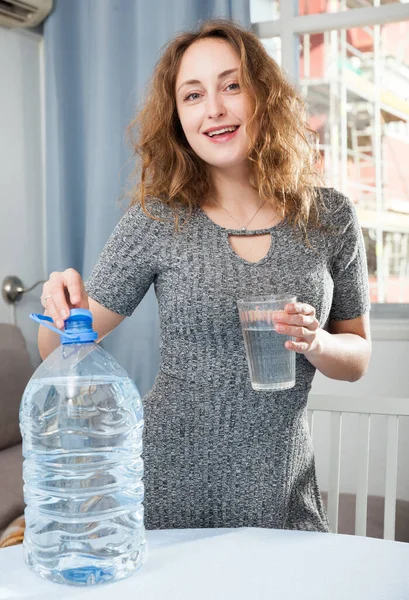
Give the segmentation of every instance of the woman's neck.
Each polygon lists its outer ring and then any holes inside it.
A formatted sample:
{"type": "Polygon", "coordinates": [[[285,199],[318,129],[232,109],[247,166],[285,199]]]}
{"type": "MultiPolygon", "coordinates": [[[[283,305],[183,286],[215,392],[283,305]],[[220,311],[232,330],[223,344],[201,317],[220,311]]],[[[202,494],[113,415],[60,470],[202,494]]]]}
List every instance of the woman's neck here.
{"type": "Polygon", "coordinates": [[[214,169],[212,173],[215,192],[215,196],[207,200],[206,204],[213,203],[219,203],[226,209],[236,212],[245,213],[252,210],[260,206],[260,197],[258,192],[250,183],[250,176],[249,171],[241,168],[226,170],[214,169]]]}

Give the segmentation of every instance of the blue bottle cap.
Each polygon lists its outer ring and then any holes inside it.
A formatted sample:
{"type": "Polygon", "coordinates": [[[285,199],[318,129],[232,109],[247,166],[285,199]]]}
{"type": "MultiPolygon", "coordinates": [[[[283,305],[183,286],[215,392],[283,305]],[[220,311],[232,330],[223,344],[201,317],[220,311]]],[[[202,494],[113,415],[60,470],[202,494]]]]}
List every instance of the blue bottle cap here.
{"type": "Polygon", "coordinates": [[[53,320],[49,317],[42,315],[33,313],[29,316],[38,323],[45,326],[60,335],[62,344],[71,344],[92,342],[98,338],[98,334],[92,329],[92,314],[88,309],[70,309],[70,316],[64,322],[65,327],[64,330],[60,330],[53,325],[53,320]]]}

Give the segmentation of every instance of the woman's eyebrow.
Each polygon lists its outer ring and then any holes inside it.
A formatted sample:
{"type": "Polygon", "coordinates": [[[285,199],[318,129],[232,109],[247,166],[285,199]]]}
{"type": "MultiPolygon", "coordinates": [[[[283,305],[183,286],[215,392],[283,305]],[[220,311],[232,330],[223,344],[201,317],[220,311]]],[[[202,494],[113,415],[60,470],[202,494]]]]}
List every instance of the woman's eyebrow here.
{"type": "MultiPolygon", "coordinates": [[[[233,73],[238,71],[238,68],[232,68],[234,69],[229,69],[222,72],[218,75],[218,79],[222,79],[227,76],[233,73]]],[[[194,79],[190,80],[188,80],[182,83],[179,87],[177,91],[179,91],[182,87],[186,85],[198,84],[202,83],[198,80],[194,79]]]]}

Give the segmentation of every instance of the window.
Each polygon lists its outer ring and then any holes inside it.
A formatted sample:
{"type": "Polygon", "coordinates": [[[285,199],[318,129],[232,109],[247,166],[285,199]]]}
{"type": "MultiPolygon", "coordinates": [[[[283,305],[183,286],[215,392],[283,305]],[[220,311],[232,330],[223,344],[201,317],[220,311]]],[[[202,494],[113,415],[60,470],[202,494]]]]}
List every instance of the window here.
{"type": "Polygon", "coordinates": [[[250,0],[250,18],[252,23],[259,23],[264,22],[275,21],[280,18],[280,0],[258,0],[254,1],[250,0]]]}
{"type": "Polygon", "coordinates": [[[401,3],[400,0],[334,0],[299,0],[298,15],[311,15],[329,12],[336,12],[347,11],[359,8],[373,7],[395,3],[401,3]]]}
{"type": "MultiPolygon", "coordinates": [[[[306,100],[310,115],[310,124],[318,132],[326,182],[349,196],[355,204],[362,228],[367,252],[371,300],[373,304],[390,305],[389,315],[394,305],[409,305],[409,170],[407,166],[409,162],[409,4],[376,0],[298,0],[299,17],[292,10],[298,3],[281,4],[281,16],[277,5],[274,11],[279,20],[275,22],[258,22],[259,34],[269,52],[287,71],[295,80],[306,100]],[[360,15],[356,27],[353,18],[354,8],[366,8],[368,24],[363,23],[360,15]],[[351,26],[340,29],[337,12],[347,12],[342,21],[350,20],[351,26]],[[282,46],[293,51],[293,58],[281,52],[282,46]],[[320,14],[322,30],[316,30],[317,14],[320,14]],[[297,22],[302,30],[297,32],[297,22]]],[[[265,16],[267,0],[262,0],[265,16]]],[[[252,5],[258,4],[260,0],[251,0],[252,5]]]]}

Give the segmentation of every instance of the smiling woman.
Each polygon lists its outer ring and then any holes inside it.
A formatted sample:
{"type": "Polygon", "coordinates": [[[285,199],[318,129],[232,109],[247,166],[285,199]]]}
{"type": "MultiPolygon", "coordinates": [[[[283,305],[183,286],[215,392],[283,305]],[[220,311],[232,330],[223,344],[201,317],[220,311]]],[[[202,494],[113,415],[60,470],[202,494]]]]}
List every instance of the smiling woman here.
{"type": "Polygon", "coordinates": [[[239,78],[240,60],[233,48],[223,40],[208,38],[196,42],[190,46],[184,54],[176,80],[177,93],[176,98],[177,109],[182,128],[188,143],[198,157],[214,168],[234,168],[247,163],[249,148],[249,141],[247,133],[247,124],[253,109],[253,102],[249,94],[241,93],[239,78]],[[219,73],[215,65],[230,65],[230,68],[219,73]],[[185,80],[191,73],[197,73],[200,78],[185,80]]]}
{"type": "MultiPolygon", "coordinates": [[[[152,283],[156,288],[161,326],[161,365],[154,387],[144,399],[145,524],[147,528],[264,527],[329,531],[329,525],[319,493],[306,410],[308,396],[316,368],[329,377],[353,381],[364,374],[370,355],[367,312],[369,308],[364,246],[352,203],[333,189],[317,188],[316,157],[302,101],[253,33],[229,22],[219,20],[201,24],[197,31],[181,34],[171,41],[158,62],[146,103],[131,125],[138,178],[130,207],[113,232],[85,284],[73,269],[51,275],[42,292],[47,311],[55,321],[72,305],[90,308],[101,339],[136,309],[152,283]],[[256,391],[251,385],[236,300],[250,295],[286,297],[298,297],[271,315],[271,328],[283,352],[296,353],[295,385],[290,389],[256,391]]],[[[45,357],[54,343],[44,327],[39,350],[45,357]]],[[[271,347],[264,357],[273,364],[276,357],[271,347]]]]}
{"type": "Polygon", "coordinates": [[[149,196],[161,197],[169,206],[184,205],[191,211],[195,207],[209,205],[209,210],[214,212],[215,198],[224,196],[223,204],[241,212],[243,222],[261,202],[265,203],[261,216],[266,221],[284,217],[305,231],[308,224],[318,224],[320,199],[312,185],[319,182],[314,133],[308,125],[303,100],[283,76],[278,66],[270,57],[255,35],[226,21],[217,20],[204,23],[197,32],[182,34],[169,43],[157,65],[145,105],[129,127],[130,138],[141,161],[135,172],[137,181],[132,203],[140,203],[146,209],[145,198],[149,196]],[[221,168],[228,169],[231,180],[243,182],[237,191],[243,200],[238,207],[237,193],[232,205],[224,191],[216,190],[216,180],[221,168]]]}

